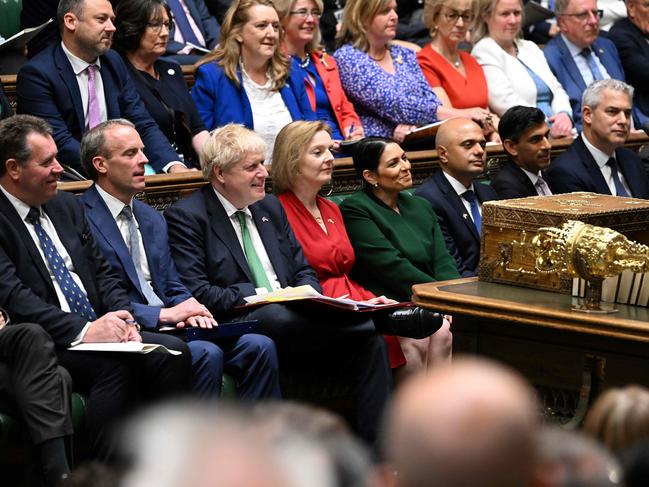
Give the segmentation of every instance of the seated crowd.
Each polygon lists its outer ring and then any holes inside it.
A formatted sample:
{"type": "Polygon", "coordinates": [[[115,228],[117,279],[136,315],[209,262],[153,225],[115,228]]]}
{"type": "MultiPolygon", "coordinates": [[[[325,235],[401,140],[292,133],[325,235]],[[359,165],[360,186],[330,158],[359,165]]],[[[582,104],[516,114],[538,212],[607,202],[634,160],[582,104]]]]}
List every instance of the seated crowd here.
{"type": "MultiPolygon", "coordinates": [[[[452,318],[410,304],[412,284],[477,275],[484,201],[582,191],[649,199],[649,181],[639,155],[624,147],[631,131],[647,122],[649,10],[642,0],[626,0],[628,12],[604,36],[596,0],[555,0],[554,33],[543,49],[523,37],[522,0],[424,0],[418,14],[390,0],[350,0],[334,3],[317,0],[23,0],[23,25],[37,25],[53,14],[58,29],[42,31],[28,47],[28,59],[16,75],[16,116],[0,85],[0,366],[0,410],[21,418],[36,456],[35,485],[55,486],[70,474],[71,390],[86,395],[87,458],[114,467],[126,451],[118,433],[127,417],[141,410],[139,447],[122,485],[206,485],[222,474],[226,485],[319,485],[304,478],[320,470],[323,486],[460,486],[613,485],[622,472],[609,452],[589,440],[540,427],[529,386],[519,377],[495,364],[467,361],[451,364],[452,318]],[[134,197],[145,189],[145,174],[201,171],[208,184],[160,213],[134,197]],[[333,298],[344,298],[389,307],[366,313],[287,302],[245,307],[247,297],[304,285],[333,298]],[[441,168],[415,190],[405,148],[414,129],[441,120],[434,142],[441,168]],[[363,187],[338,206],[320,194],[331,180],[337,155],[348,153],[363,187]],[[158,344],[181,354],[121,354],[68,350],[81,343],[130,341],[158,344]],[[254,332],[227,338],[184,341],[181,337],[189,327],[213,333],[220,323],[255,323],[254,332]],[[483,182],[487,143],[501,143],[509,158],[488,184],[483,182]],[[216,404],[225,375],[234,379],[240,404],[235,411],[216,404]],[[62,176],[94,182],[80,198],[56,189],[62,176]],[[282,402],[281,398],[308,400],[338,411],[348,423],[331,413],[282,402]],[[326,19],[338,19],[335,53],[325,51],[326,19]],[[429,34],[424,47],[395,39],[406,30],[416,41],[417,22],[429,34]],[[586,473],[569,464],[577,450],[599,467],[586,473]],[[148,410],[149,405],[190,395],[201,402],[148,410]],[[575,139],[562,155],[550,161],[551,139],[575,139]],[[195,64],[195,85],[189,90],[180,64],[195,64]],[[552,473],[573,467],[569,474],[584,484],[561,483],[552,473]],[[174,422],[167,433],[157,437],[155,419],[174,422]],[[556,438],[573,448],[552,452],[548,445],[556,438]],[[166,465],[152,453],[162,451],[175,458],[166,465]],[[297,452],[305,464],[288,466],[287,459],[297,452]],[[372,466],[366,447],[386,463],[372,466]],[[229,456],[211,464],[210,456],[227,451],[229,456]],[[190,445],[203,450],[193,458],[186,453],[190,445]],[[266,193],[270,170],[274,195],[266,193]],[[408,11],[407,27],[396,12],[408,11]]],[[[606,402],[585,428],[617,454],[649,437],[644,433],[621,445],[606,437],[606,402]]]]}

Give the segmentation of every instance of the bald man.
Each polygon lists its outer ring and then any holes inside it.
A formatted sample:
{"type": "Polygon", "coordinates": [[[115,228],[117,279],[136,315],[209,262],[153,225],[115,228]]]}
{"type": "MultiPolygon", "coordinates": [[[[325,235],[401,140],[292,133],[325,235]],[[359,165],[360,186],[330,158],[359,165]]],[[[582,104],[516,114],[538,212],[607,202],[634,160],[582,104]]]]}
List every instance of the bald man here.
{"type": "Polygon", "coordinates": [[[458,269],[463,278],[477,275],[480,252],[480,241],[482,217],[482,202],[498,199],[497,193],[488,185],[473,180],[482,175],[486,164],[486,141],[481,127],[471,120],[464,118],[454,118],[441,125],[436,137],[436,146],[441,170],[433,174],[414,194],[427,198],[438,218],[440,226],[444,235],[447,248],[456,261],[458,269]]]}
{"type": "Polygon", "coordinates": [[[402,386],[395,398],[387,418],[386,459],[398,474],[394,481],[394,487],[526,487],[534,484],[535,448],[539,427],[539,418],[532,391],[523,380],[512,372],[492,362],[476,359],[458,359],[452,365],[436,368],[428,374],[418,375],[402,386]]]}

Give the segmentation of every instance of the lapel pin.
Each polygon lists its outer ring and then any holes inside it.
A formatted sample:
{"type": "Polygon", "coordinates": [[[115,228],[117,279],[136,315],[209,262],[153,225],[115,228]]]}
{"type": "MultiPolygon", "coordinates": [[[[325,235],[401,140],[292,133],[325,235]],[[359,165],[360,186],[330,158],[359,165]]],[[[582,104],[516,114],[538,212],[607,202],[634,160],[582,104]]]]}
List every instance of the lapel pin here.
{"type": "Polygon", "coordinates": [[[175,74],[175,70],[173,68],[169,68],[171,69],[167,69],[169,70],[167,71],[169,75],[173,76],[175,74]]]}
{"type": "Polygon", "coordinates": [[[599,53],[604,53],[604,49],[603,48],[599,48],[599,53]]]}
{"type": "Polygon", "coordinates": [[[470,217],[469,216],[467,213],[463,213],[462,217],[466,220],[470,217]]]}
{"type": "Polygon", "coordinates": [[[328,220],[328,224],[329,223],[333,225],[335,222],[330,218],[328,218],[327,222],[328,220]]]}
{"type": "Polygon", "coordinates": [[[268,218],[264,216],[264,218],[263,216],[261,220],[265,223],[270,221],[269,220],[268,218]]]}

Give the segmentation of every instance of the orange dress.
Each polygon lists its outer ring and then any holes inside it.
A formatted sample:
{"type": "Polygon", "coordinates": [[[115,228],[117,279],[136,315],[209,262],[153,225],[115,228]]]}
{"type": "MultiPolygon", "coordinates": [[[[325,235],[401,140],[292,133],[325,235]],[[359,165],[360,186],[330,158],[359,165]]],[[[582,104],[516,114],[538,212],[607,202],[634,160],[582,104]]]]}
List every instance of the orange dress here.
{"type": "MultiPolygon", "coordinates": [[[[347,234],[341,214],[337,205],[317,195],[317,203],[327,230],[326,234],[315,219],[302,203],[292,192],[288,191],[278,196],[286,212],[290,224],[296,236],[302,247],[307,260],[316,273],[321,284],[324,295],[335,297],[346,295],[351,299],[358,300],[367,300],[376,296],[351,279],[350,275],[355,259],[354,251],[347,234]]],[[[395,368],[407,363],[396,336],[384,336],[388,345],[391,367],[395,368]]]]}

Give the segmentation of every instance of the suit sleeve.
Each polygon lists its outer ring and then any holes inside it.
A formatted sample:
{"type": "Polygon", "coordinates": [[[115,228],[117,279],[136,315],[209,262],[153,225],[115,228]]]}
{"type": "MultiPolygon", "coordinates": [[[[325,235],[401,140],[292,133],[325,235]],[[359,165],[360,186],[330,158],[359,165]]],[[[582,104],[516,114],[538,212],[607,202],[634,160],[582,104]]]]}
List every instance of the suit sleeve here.
{"type": "Polygon", "coordinates": [[[194,0],[195,6],[199,14],[201,24],[205,33],[205,41],[208,49],[213,49],[219,39],[220,29],[219,25],[215,17],[211,15],[204,1],[205,0],[194,0]]]}
{"type": "Polygon", "coordinates": [[[589,191],[580,180],[576,174],[566,168],[563,164],[555,164],[551,165],[546,174],[547,183],[549,186],[553,194],[569,193],[579,191],[589,191]]]}
{"type": "Polygon", "coordinates": [[[635,87],[646,87],[649,83],[649,71],[646,67],[649,61],[645,53],[645,48],[639,43],[647,41],[642,38],[638,39],[625,26],[613,27],[609,33],[609,37],[614,43],[618,51],[624,70],[627,82],[635,87]]]}
{"type": "Polygon", "coordinates": [[[191,94],[199,114],[207,130],[212,130],[218,126],[218,121],[216,115],[216,108],[219,101],[218,94],[219,92],[215,76],[215,70],[213,66],[209,64],[205,64],[198,67],[195,72],[195,82],[191,90],[191,94]]]}
{"type": "MultiPolygon", "coordinates": [[[[172,206],[164,212],[168,225],[169,241],[172,255],[182,280],[195,298],[204,305],[216,316],[222,316],[229,313],[233,307],[243,303],[243,298],[255,294],[254,284],[250,282],[230,283],[220,286],[212,281],[227,279],[227,276],[208,276],[208,266],[206,250],[207,246],[206,231],[207,225],[206,221],[200,221],[199,217],[177,206],[172,206]]],[[[217,258],[220,256],[211,256],[217,258]]]]}
{"type": "MultiPolygon", "coordinates": [[[[452,279],[459,277],[458,270],[460,265],[463,270],[459,271],[463,276],[468,277],[475,275],[475,270],[467,268],[464,264],[461,264],[457,257],[452,256],[448,249],[448,244],[446,240],[447,236],[442,230],[435,214],[431,211],[431,217],[433,224],[432,228],[433,236],[433,260],[435,279],[440,280],[452,279]]],[[[455,244],[450,234],[449,237],[453,243],[453,247],[455,250],[455,244]]]]}

